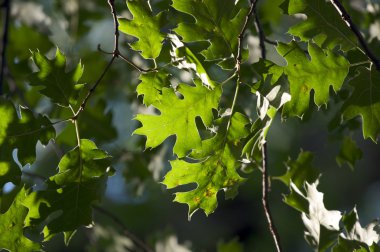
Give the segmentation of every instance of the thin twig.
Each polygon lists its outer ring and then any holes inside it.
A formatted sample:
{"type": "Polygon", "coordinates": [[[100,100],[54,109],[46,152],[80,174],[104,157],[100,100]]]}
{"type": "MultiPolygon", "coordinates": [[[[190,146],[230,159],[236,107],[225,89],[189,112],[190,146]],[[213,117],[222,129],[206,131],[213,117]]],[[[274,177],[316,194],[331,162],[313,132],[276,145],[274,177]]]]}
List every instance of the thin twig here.
{"type": "Polygon", "coordinates": [[[4,94],[3,93],[3,89],[4,73],[6,65],[6,50],[8,42],[9,25],[10,13],[10,0],[4,0],[2,7],[3,8],[5,9],[5,14],[3,20],[3,30],[2,39],[1,54],[0,73],[0,95],[4,94]]]}
{"type": "Polygon", "coordinates": [[[339,0],[330,0],[333,5],[341,16],[342,19],[355,35],[357,38],[364,52],[369,59],[373,62],[376,67],[376,69],[380,71],[380,61],[371,50],[367,44],[364,38],[359,29],[353,22],[350,16],[344,7],[339,0]]]}
{"type": "Polygon", "coordinates": [[[123,222],[116,216],[112,213],[107,210],[106,209],[99,206],[93,205],[93,208],[100,213],[108,217],[116,224],[120,227],[126,236],[132,240],[135,244],[143,249],[147,252],[153,252],[153,249],[152,249],[145,243],[140,239],[132,233],[131,233],[123,222]]]}
{"type": "Polygon", "coordinates": [[[271,212],[269,205],[268,195],[269,193],[268,176],[267,161],[267,147],[265,142],[262,147],[262,198],[262,202],[267,221],[268,223],[269,229],[274,240],[275,245],[278,252],[282,251],[282,250],[280,242],[280,238],[275,225],[274,224],[271,212]]]}
{"type": "Polygon", "coordinates": [[[254,15],[255,27],[257,32],[259,36],[259,43],[261,51],[262,58],[265,59],[266,57],[266,52],[265,39],[265,35],[259,18],[257,12],[256,8],[253,9],[254,15]]]}
{"type": "MultiPolygon", "coordinates": [[[[277,231],[277,229],[274,223],[272,215],[270,210],[268,197],[270,189],[269,181],[268,177],[267,150],[267,144],[265,141],[261,147],[262,149],[262,203],[265,214],[270,232],[274,241],[276,248],[278,252],[282,251],[280,241],[280,237],[277,231]]],[[[260,44],[261,50],[261,55],[263,59],[266,59],[265,34],[261,25],[260,19],[257,14],[256,8],[254,8],[255,22],[255,26],[259,35],[260,44]]]]}

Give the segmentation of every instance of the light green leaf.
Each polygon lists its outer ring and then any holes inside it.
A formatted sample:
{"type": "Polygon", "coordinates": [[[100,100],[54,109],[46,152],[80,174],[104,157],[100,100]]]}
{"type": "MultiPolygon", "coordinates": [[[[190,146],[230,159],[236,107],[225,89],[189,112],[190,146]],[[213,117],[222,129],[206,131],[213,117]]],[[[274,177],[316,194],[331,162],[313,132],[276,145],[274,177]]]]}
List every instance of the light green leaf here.
{"type": "Polygon", "coordinates": [[[24,220],[27,214],[28,209],[22,205],[22,203],[26,196],[26,191],[23,187],[18,193],[13,203],[9,209],[4,214],[0,214],[0,249],[3,249],[14,252],[23,252],[40,251],[40,245],[37,243],[32,241],[25,237],[23,232],[24,224],[24,220]]]}
{"type": "Polygon", "coordinates": [[[308,18],[291,27],[288,32],[293,35],[300,37],[304,41],[312,40],[321,47],[324,48],[334,49],[336,46],[341,45],[341,49],[345,51],[357,47],[357,42],[355,36],[349,28],[344,22],[335,8],[330,1],[322,0],[287,0],[282,5],[287,13],[291,15],[303,13],[308,18]]]}
{"type": "Polygon", "coordinates": [[[194,149],[190,155],[193,161],[189,162],[185,160],[177,160],[171,161],[172,170],[167,173],[163,182],[169,189],[183,185],[194,184],[197,186],[194,190],[176,193],[174,201],[187,204],[189,207],[189,219],[196,210],[201,209],[208,215],[216,210],[217,204],[217,194],[220,190],[224,189],[226,198],[232,198],[236,196],[239,185],[245,181],[236,171],[241,165],[240,158],[241,139],[247,136],[249,132],[244,126],[249,123],[248,119],[243,115],[239,113],[235,113],[231,121],[231,126],[227,134],[226,130],[227,118],[222,118],[217,121],[219,130],[215,136],[209,139],[202,141],[202,145],[198,149],[194,149]]]}
{"type": "Polygon", "coordinates": [[[26,108],[20,107],[20,114],[21,118],[19,118],[16,110],[11,102],[5,99],[0,97],[0,180],[0,189],[6,182],[12,182],[18,185],[20,178],[22,172],[14,160],[12,154],[15,148],[17,151],[17,156],[19,161],[22,165],[34,163],[36,153],[35,148],[38,141],[45,145],[48,144],[49,140],[55,137],[55,130],[48,118],[40,115],[36,118],[30,110],[26,108]]]}
{"type": "Polygon", "coordinates": [[[284,105],[283,116],[302,116],[307,110],[309,106],[310,96],[311,89],[315,91],[314,100],[316,105],[320,106],[324,105],[328,102],[330,86],[336,91],[340,89],[348,73],[349,67],[349,63],[344,57],[337,54],[330,50],[323,50],[313,43],[308,43],[308,50],[311,60],[307,56],[294,40],[289,44],[279,43],[277,50],[287,61],[287,66],[283,67],[275,65],[271,65],[265,64],[269,74],[272,74],[272,82],[276,82],[283,72],[289,80],[291,100],[284,105]]]}
{"type": "Polygon", "coordinates": [[[131,35],[138,38],[138,41],[131,44],[132,48],[137,51],[140,51],[142,56],[147,59],[154,59],[158,57],[161,51],[162,47],[162,41],[164,40],[165,36],[160,30],[165,24],[166,19],[163,11],[155,16],[153,16],[149,1],[150,0],[127,0],[128,9],[129,9],[133,16],[132,20],[121,18],[118,19],[120,24],[119,28],[121,32],[131,35]]]}
{"type": "Polygon", "coordinates": [[[236,57],[237,49],[238,37],[243,27],[244,21],[248,11],[246,1],[220,0],[173,0],[172,7],[181,12],[191,15],[195,19],[195,23],[181,23],[173,30],[182,37],[184,42],[205,41],[210,42],[210,46],[201,53],[208,60],[215,60],[233,57],[236,57]]]}
{"type": "Polygon", "coordinates": [[[375,69],[368,69],[363,67],[358,70],[359,74],[350,81],[350,84],[354,89],[351,95],[345,102],[342,109],[343,113],[343,118],[347,120],[351,119],[357,116],[361,116],[362,120],[363,128],[363,134],[364,138],[370,138],[376,142],[378,137],[380,133],[380,88],[378,83],[380,83],[380,72],[375,69]]]}
{"type": "Polygon", "coordinates": [[[80,90],[83,86],[83,84],[79,84],[78,82],[82,76],[84,70],[83,66],[80,62],[73,70],[66,72],[66,58],[57,47],[55,58],[51,60],[47,58],[38,51],[32,53],[32,58],[39,70],[31,75],[29,79],[32,86],[42,86],[40,93],[48,97],[55,103],[61,106],[66,107],[72,106],[77,103],[76,98],[80,90]]]}
{"type": "Polygon", "coordinates": [[[148,106],[157,102],[161,101],[162,97],[162,88],[171,86],[170,85],[169,74],[162,70],[161,71],[144,73],[140,75],[139,80],[141,81],[137,87],[136,91],[137,91],[138,95],[143,95],[143,101],[146,106],[148,106]]]}
{"type": "Polygon", "coordinates": [[[312,183],[317,180],[319,176],[319,172],[316,168],[312,166],[313,154],[310,152],[301,151],[299,154],[296,161],[292,161],[290,160],[286,163],[287,171],[284,175],[277,177],[273,178],[280,180],[289,187],[292,182],[297,188],[301,188],[305,182],[312,183]]]}
{"type": "Polygon", "coordinates": [[[112,175],[113,170],[110,166],[110,160],[108,155],[103,151],[98,149],[92,141],[82,138],[80,147],[76,147],[65,155],[61,160],[59,164],[59,173],[49,178],[46,183],[47,189],[33,192],[26,197],[24,204],[29,210],[26,220],[26,226],[35,227],[43,223],[44,227],[44,241],[48,240],[58,233],[65,231],[68,241],[73,232],[81,226],[87,226],[92,224],[92,204],[99,201],[104,190],[106,176],[112,175]]]}
{"type": "Polygon", "coordinates": [[[201,139],[195,121],[196,117],[200,117],[206,127],[210,127],[213,120],[213,114],[212,110],[218,108],[219,101],[221,94],[221,90],[220,85],[214,89],[210,90],[201,84],[199,80],[195,80],[195,87],[184,84],[180,84],[176,89],[184,98],[182,99],[178,98],[175,92],[172,88],[162,88],[162,100],[154,103],[153,106],[160,110],[160,115],[148,115],[138,114],[135,119],[142,123],[142,127],[135,130],[134,134],[143,135],[147,137],[146,148],[153,148],[158,146],[168,137],[172,135],[176,135],[176,142],[174,146],[174,153],[183,158],[190,150],[201,147],[201,139]]]}
{"type": "Polygon", "coordinates": [[[345,163],[349,165],[351,169],[354,169],[354,166],[356,161],[361,159],[363,154],[360,148],[357,146],[355,141],[350,137],[344,137],[339,154],[336,158],[336,161],[340,167],[341,166],[345,163]]]}

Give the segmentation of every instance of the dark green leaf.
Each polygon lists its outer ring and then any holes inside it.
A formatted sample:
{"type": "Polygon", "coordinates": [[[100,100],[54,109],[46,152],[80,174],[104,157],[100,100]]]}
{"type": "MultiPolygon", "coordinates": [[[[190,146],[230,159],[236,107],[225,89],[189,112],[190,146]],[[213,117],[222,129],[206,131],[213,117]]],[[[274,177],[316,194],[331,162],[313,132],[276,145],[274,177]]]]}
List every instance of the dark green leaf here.
{"type": "Polygon", "coordinates": [[[21,118],[19,118],[16,110],[11,102],[0,97],[0,180],[0,189],[6,182],[13,182],[14,184],[18,184],[21,176],[21,171],[13,158],[13,151],[17,148],[17,156],[19,161],[22,165],[34,163],[36,153],[35,149],[38,141],[45,145],[48,144],[49,140],[55,137],[55,130],[48,118],[40,115],[36,118],[30,110],[26,108],[20,107],[20,114],[21,118]]]}
{"type": "Polygon", "coordinates": [[[57,47],[55,58],[51,60],[47,58],[38,51],[32,53],[32,58],[39,70],[30,76],[30,85],[35,86],[42,86],[40,93],[46,96],[52,100],[52,102],[64,107],[69,107],[77,104],[76,97],[83,86],[83,84],[79,84],[78,82],[82,76],[84,68],[80,62],[73,70],[66,72],[66,58],[57,47]]]}
{"type": "Polygon", "coordinates": [[[342,142],[341,148],[339,153],[337,157],[336,158],[337,163],[341,166],[345,163],[349,165],[351,169],[354,169],[354,166],[356,161],[361,159],[363,154],[360,148],[357,146],[355,141],[353,141],[351,137],[345,137],[342,142]]]}

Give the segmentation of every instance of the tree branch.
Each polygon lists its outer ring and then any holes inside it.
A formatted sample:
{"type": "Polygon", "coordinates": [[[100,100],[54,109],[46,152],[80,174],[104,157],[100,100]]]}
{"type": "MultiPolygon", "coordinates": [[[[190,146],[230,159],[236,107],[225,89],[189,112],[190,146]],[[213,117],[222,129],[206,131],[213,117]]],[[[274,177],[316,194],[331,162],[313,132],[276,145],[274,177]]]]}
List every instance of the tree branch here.
{"type": "Polygon", "coordinates": [[[93,205],[93,208],[100,213],[108,217],[109,218],[122,229],[123,233],[134,242],[134,243],[145,251],[148,252],[153,252],[153,249],[152,249],[145,243],[132,233],[131,233],[122,221],[116,216],[112,213],[105,209],[99,206],[93,205]]]}
{"type": "Polygon", "coordinates": [[[339,0],[330,0],[333,5],[336,9],[340,15],[342,19],[355,35],[357,38],[364,52],[369,59],[373,62],[376,67],[376,69],[380,71],[380,61],[371,50],[367,44],[359,29],[353,22],[350,16],[344,7],[339,0]]]}
{"type": "Polygon", "coordinates": [[[10,13],[10,0],[4,0],[2,7],[5,11],[5,15],[3,17],[3,29],[2,40],[1,53],[0,72],[0,95],[4,94],[3,93],[3,87],[4,75],[6,64],[6,50],[8,42],[9,25],[10,13]]]}
{"type": "MultiPolygon", "coordinates": [[[[270,232],[274,241],[277,252],[281,252],[282,250],[280,242],[280,237],[278,233],[275,225],[273,219],[269,205],[269,187],[270,189],[268,176],[267,157],[267,144],[265,141],[261,147],[262,149],[262,203],[265,214],[270,232]]],[[[265,47],[266,38],[259,18],[257,14],[256,8],[254,8],[255,21],[255,25],[258,35],[259,33],[259,37],[261,52],[262,59],[266,59],[266,45],[265,47]]]]}

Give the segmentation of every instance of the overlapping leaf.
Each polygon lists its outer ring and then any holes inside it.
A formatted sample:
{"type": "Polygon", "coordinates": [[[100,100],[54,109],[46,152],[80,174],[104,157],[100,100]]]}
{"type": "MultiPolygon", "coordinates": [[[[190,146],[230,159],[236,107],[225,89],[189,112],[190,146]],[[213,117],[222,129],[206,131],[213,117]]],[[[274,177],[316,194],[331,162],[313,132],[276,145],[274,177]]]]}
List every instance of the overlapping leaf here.
{"type": "Polygon", "coordinates": [[[356,162],[356,161],[361,159],[363,154],[361,150],[356,144],[356,143],[353,139],[349,137],[345,137],[342,142],[341,148],[339,153],[336,158],[337,163],[341,166],[342,164],[346,163],[351,167],[349,168],[353,169],[356,162]]]}
{"type": "Polygon", "coordinates": [[[285,202],[289,205],[298,210],[301,211],[301,216],[306,229],[305,234],[305,238],[310,245],[315,248],[316,251],[324,251],[333,245],[338,238],[339,230],[339,223],[342,216],[339,211],[331,210],[327,210],[323,202],[323,194],[317,190],[318,181],[311,184],[305,182],[305,192],[302,192],[295,184],[291,183],[291,187],[292,191],[290,195],[285,196],[285,202]]]}
{"type": "Polygon", "coordinates": [[[275,83],[282,74],[286,75],[289,82],[291,99],[289,102],[284,105],[283,116],[302,116],[307,110],[309,105],[311,89],[315,91],[314,100],[316,105],[320,106],[326,104],[329,98],[329,90],[331,85],[335,91],[340,89],[348,73],[349,63],[344,57],[337,54],[330,50],[323,50],[313,43],[309,43],[308,50],[311,59],[310,61],[305,53],[294,40],[289,44],[279,43],[277,50],[287,60],[287,66],[281,67],[267,61],[259,64],[266,66],[261,66],[262,70],[272,75],[272,83],[275,83]]]}
{"type": "Polygon", "coordinates": [[[5,249],[11,251],[17,252],[21,252],[40,251],[40,245],[37,243],[30,240],[24,236],[24,220],[27,214],[28,209],[22,205],[22,203],[26,196],[26,191],[23,187],[18,193],[13,203],[9,209],[4,214],[0,214],[0,249],[5,249]]]}
{"type": "Polygon", "coordinates": [[[158,57],[161,51],[162,47],[162,42],[165,36],[160,30],[165,24],[166,19],[163,11],[155,16],[154,17],[150,5],[149,0],[127,0],[128,9],[129,9],[133,16],[132,20],[125,19],[123,18],[119,18],[120,28],[119,26],[120,31],[138,38],[139,40],[131,44],[132,48],[137,51],[141,51],[141,55],[145,58],[150,59],[154,59],[158,57]]]}
{"type": "Polygon", "coordinates": [[[76,99],[80,89],[84,86],[78,82],[82,76],[84,68],[80,62],[73,70],[66,72],[66,58],[57,47],[55,58],[51,60],[47,58],[39,52],[32,52],[32,58],[39,70],[31,75],[29,79],[32,86],[42,86],[40,93],[51,99],[51,101],[61,106],[66,107],[72,106],[77,103],[76,99]]]}
{"type": "Polygon", "coordinates": [[[354,89],[351,95],[345,102],[342,109],[343,114],[343,118],[347,120],[359,116],[362,118],[363,130],[363,134],[364,138],[370,138],[374,141],[376,141],[380,133],[380,89],[379,85],[380,81],[380,72],[374,69],[368,69],[363,67],[359,69],[359,74],[350,81],[350,85],[352,85],[354,89]]]}
{"type": "Polygon", "coordinates": [[[16,110],[11,102],[4,99],[5,98],[0,98],[0,168],[0,189],[6,182],[13,182],[14,184],[18,184],[21,174],[21,170],[13,159],[12,152],[17,148],[17,155],[19,162],[23,165],[34,162],[36,153],[35,148],[38,141],[41,141],[42,144],[48,144],[49,140],[55,137],[55,131],[50,121],[46,117],[39,115],[36,119],[29,109],[21,107],[20,110],[20,114],[21,118],[19,118],[16,110]]]}
{"type": "Polygon", "coordinates": [[[289,160],[286,164],[287,168],[287,172],[283,175],[275,178],[280,180],[289,187],[292,182],[297,188],[301,188],[305,182],[311,183],[317,180],[319,176],[319,171],[312,165],[313,155],[311,152],[306,152],[302,151],[297,158],[297,160],[293,161],[289,160]]]}
{"type": "Polygon", "coordinates": [[[180,23],[174,31],[182,37],[184,42],[205,41],[210,41],[210,46],[201,53],[208,60],[214,60],[228,58],[237,53],[237,49],[238,37],[243,28],[244,20],[248,12],[248,9],[243,7],[247,2],[240,0],[236,1],[232,0],[174,0],[172,6],[179,11],[190,15],[195,18],[195,23],[180,23]]]}
{"type": "Polygon", "coordinates": [[[349,251],[378,251],[380,248],[377,244],[380,240],[380,225],[378,219],[370,223],[364,228],[360,225],[359,218],[355,207],[352,211],[344,215],[342,219],[346,232],[340,235],[339,239],[339,243],[333,248],[332,252],[349,251]]]}
{"type": "Polygon", "coordinates": [[[201,139],[195,121],[196,117],[200,117],[206,127],[210,127],[213,119],[213,114],[212,110],[218,108],[219,100],[221,93],[221,89],[219,85],[215,89],[211,90],[202,85],[201,80],[194,80],[195,86],[190,86],[185,84],[181,84],[177,87],[177,91],[185,98],[178,98],[173,88],[162,88],[162,100],[153,104],[160,112],[160,115],[148,115],[138,114],[135,119],[142,123],[142,127],[136,129],[134,133],[140,135],[144,135],[147,137],[146,148],[153,148],[159,145],[168,137],[172,135],[176,135],[176,142],[174,146],[174,153],[183,158],[190,150],[201,147],[201,139]]]}
{"type": "Polygon", "coordinates": [[[320,47],[332,49],[340,45],[342,50],[346,51],[356,47],[357,45],[356,39],[354,35],[342,19],[339,14],[330,1],[322,0],[286,0],[282,5],[285,12],[291,15],[302,13],[306,15],[307,19],[291,27],[288,32],[293,35],[300,37],[304,41],[314,40],[320,47]]]}
{"type": "Polygon", "coordinates": [[[231,126],[228,132],[226,132],[227,118],[222,118],[217,121],[219,130],[215,136],[209,139],[202,141],[201,147],[193,150],[190,156],[194,159],[194,163],[183,160],[177,160],[171,161],[172,170],[167,173],[163,182],[169,189],[184,185],[196,183],[197,187],[194,190],[176,193],[175,201],[189,205],[189,219],[197,209],[203,209],[207,215],[213,212],[217,206],[217,193],[223,189],[227,198],[231,198],[236,197],[238,186],[246,180],[238,175],[237,170],[242,164],[239,160],[241,153],[241,139],[247,136],[249,132],[245,127],[249,122],[245,116],[239,113],[235,113],[232,117],[231,122],[231,126]]]}
{"type": "Polygon", "coordinates": [[[27,227],[35,227],[42,223],[46,225],[43,231],[45,241],[51,239],[56,233],[65,232],[68,240],[77,228],[83,225],[86,226],[92,224],[92,213],[91,204],[100,200],[104,187],[105,177],[111,173],[109,156],[103,151],[98,149],[94,143],[90,140],[82,139],[80,147],[77,147],[66,154],[61,160],[59,164],[59,173],[49,178],[47,182],[47,189],[33,192],[25,199],[24,204],[29,210],[25,223],[27,227]],[[50,217],[47,223],[43,222],[50,217]]]}

